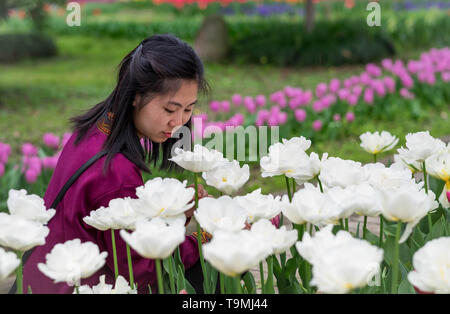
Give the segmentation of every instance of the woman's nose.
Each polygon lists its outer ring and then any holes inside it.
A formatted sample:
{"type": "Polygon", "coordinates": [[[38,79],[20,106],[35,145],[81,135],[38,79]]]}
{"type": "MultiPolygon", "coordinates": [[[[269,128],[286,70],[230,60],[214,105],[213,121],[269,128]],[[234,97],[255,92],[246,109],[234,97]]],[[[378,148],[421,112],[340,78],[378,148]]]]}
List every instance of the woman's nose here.
{"type": "Polygon", "coordinates": [[[177,116],[173,118],[173,119],[169,121],[169,126],[173,128],[174,127],[182,125],[182,115],[177,115],[177,116]]]}

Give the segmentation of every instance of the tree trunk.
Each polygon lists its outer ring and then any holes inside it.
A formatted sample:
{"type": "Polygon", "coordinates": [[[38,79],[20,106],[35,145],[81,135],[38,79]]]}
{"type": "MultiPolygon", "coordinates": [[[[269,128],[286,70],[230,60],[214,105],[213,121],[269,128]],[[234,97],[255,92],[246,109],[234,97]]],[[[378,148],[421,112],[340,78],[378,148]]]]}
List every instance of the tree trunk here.
{"type": "Polygon", "coordinates": [[[306,0],[305,19],[305,23],[306,31],[307,33],[311,33],[313,31],[314,27],[314,18],[315,12],[314,7],[313,0],[306,0]]]}

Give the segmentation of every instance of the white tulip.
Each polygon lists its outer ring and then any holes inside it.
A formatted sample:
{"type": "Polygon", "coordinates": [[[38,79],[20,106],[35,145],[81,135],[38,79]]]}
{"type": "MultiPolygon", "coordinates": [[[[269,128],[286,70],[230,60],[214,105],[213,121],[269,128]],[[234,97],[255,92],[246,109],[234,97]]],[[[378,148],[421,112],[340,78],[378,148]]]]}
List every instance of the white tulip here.
{"type": "Polygon", "coordinates": [[[10,189],[7,204],[8,208],[11,215],[16,215],[24,217],[24,218],[38,222],[42,224],[47,224],[50,219],[54,216],[56,212],[55,209],[51,209],[47,210],[44,203],[44,200],[37,195],[32,194],[27,196],[27,191],[23,189],[19,190],[10,189]]]}
{"type": "Polygon", "coordinates": [[[230,232],[236,232],[244,228],[247,217],[247,214],[244,208],[234,199],[229,196],[225,195],[216,199],[214,198],[203,198],[199,200],[198,208],[194,213],[195,218],[203,229],[212,234],[213,234],[218,230],[224,230],[230,232]]]}
{"type": "Polygon", "coordinates": [[[338,203],[338,205],[342,210],[341,218],[348,218],[353,213],[363,216],[377,217],[381,212],[381,208],[377,198],[377,190],[368,183],[366,182],[356,185],[350,186],[344,189],[338,187],[330,189],[326,192],[338,203]]]}
{"type": "Polygon", "coordinates": [[[405,230],[398,243],[403,243],[408,238],[416,224],[429,212],[435,209],[439,206],[435,199],[435,194],[430,190],[426,193],[423,188],[423,182],[417,183],[419,184],[413,183],[405,184],[399,187],[387,187],[383,189],[378,189],[378,198],[380,202],[382,213],[387,220],[407,223],[405,230]]]}
{"type": "Polygon", "coordinates": [[[0,247],[0,282],[4,281],[10,277],[19,265],[20,264],[20,260],[14,252],[9,252],[0,247]]]}
{"type": "Polygon", "coordinates": [[[280,254],[288,250],[292,246],[294,245],[297,240],[298,235],[296,230],[286,230],[286,226],[281,226],[278,230],[268,219],[260,219],[251,226],[251,232],[259,234],[263,236],[265,242],[271,246],[273,250],[273,254],[280,254]]]}
{"type": "Polygon", "coordinates": [[[364,287],[379,270],[379,266],[383,258],[383,251],[377,247],[372,245],[368,241],[353,238],[350,233],[344,231],[340,231],[334,236],[332,232],[332,226],[330,225],[317,232],[312,238],[308,233],[305,233],[302,240],[296,243],[296,247],[300,255],[309,261],[313,266],[312,270],[313,276],[311,284],[318,287],[318,290],[325,293],[346,293],[356,288],[364,287]]]}
{"type": "Polygon", "coordinates": [[[361,163],[350,160],[346,160],[336,157],[330,157],[322,163],[322,168],[319,177],[320,181],[325,185],[329,187],[334,187],[338,186],[344,188],[351,185],[356,185],[361,183],[367,181],[369,175],[364,170],[361,165],[361,163]]]}
{"type": "Polygon", "coordinates": [[[442,207],[447,209],[450,208],[450,184],[448,183],[446,184],[445,184],[442,192],[440,195],[439,199],[438,199],[442,207]]]}
{"type": "Polygon", "coordinates": [[[309,158],[305,151],[311,146],[311,141],[303,137],[294,137],[288,140],[282,138],[282,143],[277,143],[270,146],[268,156],[261,157],[260,164],[262,172],[262,177],[268,177],[280,175],[285,175],[288,177],[295,177],[298,167],[308,162],[309,158]]]}
{"type": "Polygon", "coordinates": [[[52,279],[55,283],[62,282],[66,282],[67,284],[79,286],[81,279],[88,278],[100,269],[105,264],[105,260],[108,254],[107,252],[100,252],[98,246],[92,242],[86,242],[82,243],[79,238],[56,244],[52,249],[50,253],[46,254],[46,262],[37,264],[39,270],[48,277],[52,279]]]}
{"type": "Polygon", "coordinates": [[[184,220],[182,219],[172,221],[171,225],[164,220],[158,217],[148,220],[144,219],[140,220],[136,223],[136,230],[130,234],[126,230],[121,230],[120,233],[121,237],[135,250],[143,257],[151,259],[163,259],[171,255],[178,245],[182,243],[185,239],[185,233],[184,220]]]}
{"type": "Polygon", "coordinates": [[[305,187],[294,193],[291,204],[289,204],[288,199],[284,196],[282,200],[282,211],[286,217],[294,223],[300,224],[304,221],[317,225],[337,224],[341,218],[348,218],[352,213],[352,211],[344,207],[340,207],[336,199],[338,197],[331,197],[335,194],[340,193],[345,193],[344,189],[338,187],[331,189],[327,189],[322,193],[319,188],[309,183],[305,183],[305,187]]]}
{"type": "Polygon", "coordinates": [[[257,265],[272,253],[272,247],[264,241],[262,236],[247,230],[243,230],[232,233],[219,230],[214,235],[211,241],[205,244],[203,247],[204,258],[216,269],[222,273],[229,276],[235,276],[241,274],[257,265]]]}
{"type": "Polygon", "coordinates": [[[280,196],[275,197],[271,194],[265,195],[261,194],[261,188],[256,190],[243,196],[238,196],[234,198],[240,206],[244,208],[247,214],[247,220],[250,224],[262,218],[267,219],[271,219],[278,215],[281,211],[281,207],[280,196]]]}
{"type": "Polygon", "coordinates": [[[363,166],[363,170],[364,169],[368,175],[368,180],[367,182],[375,188],[398,187],[404,184],[415,183],[415,179],[414,179],[411,171],[402,164],[398,163],[394,163],[388,167],[381,163],[370,163],[363,166]]]}
{"type": "Polygon", "coordinates": [[[441,237],[427,242],[423,247],[416,251],[413,257],[413,268],[415,269],[408,274],[408,279],[410,283],[422,291],[427,292],[432,292],[442,294],[450,294],[450,237],[441,237]]]}
{"type": "Polygon", "coordinates": [[[426,169],[428,174],[438,179],[442,180],[450,185],[450,149],[447,149],[432,155],[426,159],[426,169]]]}
{"type": "MultiPolygon", "coordinates": [[[[101,275],[99,279],[99,283],[91,288],[87,285],[83,285],[79,287],[78,292],[80,294],[137,294],[137,290],[130,287],[126,279],[120,275],[117,277],[114,289],[112,284],[106,284],[105,279],[105,275],[101,275]]],[[[73,294],[77,294],[76,290],[74,290],[73,294]]]]}
{"type": "Polygon", "coordinates": [[[218,163],[218,166],[211,170],[206,172],[203,172],[202,176],[208,185],[212,186],[222,192],[226,194],[231,194],[236,191],[240,189],[248,180],[250,175],[249,167],[246,163],[241,168],[238,161],[234,160],[232,162],[226,161],[218,163]]]}
{"type": "Polygon", "coordinates": [[[400,155],[402,160],[408,165],[415,162],[420,163],[424,162],[427,158],[446,149],[446,144],[441,140],[433,137],[429,134],[429,130],[424,132],[410,133],[406,134],[406,148],[402,147],[397,150],[400,155]]]}
{"type": "Polygon", "coordinates": [[[367,152],[372,154],[376,154],[390,150],[398,143],[398,138],[397,138],[386,131],[382,131],[381,134],[377,131],[373,133],[367,132],[360,135],[361,144],[359,145],[367,152]]]}
{"type": "Polygon", "coordinates": [[[198,144],[197,143],[194,147],[193,151],[186,151],[181,149],[177,147],[174,151],[175,155],[171,158],[169,160],[174,162],[184,169],[197,173],[200,172],[205,172],[211,170],[217,166],[217,163],[225,160],[222,153],[216,150],[212,150],[198,144]]]}
{"type": "Polygon", "coordinates": [[[0,245],[22,252],[26,251],[36,246],[45,244],[45,239],[49,233],[49,228],[37,222],[29,220],[17,215],[9,215],[5,213],[0,213],[0,245]]]}
{"type": "Polygon", "coordinates": [[[187,210],[193,207],[193,202],[190,201],[194,198],[195,191],[193,187],[186,188],[187,180],[182,181],[172,178],[164,178],[158,177],[148,181],[142,186],[136,188],[136,195],[143,201],[142,206],[136,206],[135,209],[142,215],[148,218],[160,217],[162,218],[181,215],[187,210]]]}
{"type": "Polygon", "coordinates": [[[101,207],[95,211],[91,211],[89,216],[84,217],[83,220],[86,224],[90,225],[99,230],[103,231],[111,229],[123,229],[134,230],[136,221],[143,216],[138,213],[136,208],[142,205],[143,201],[139,199],[133,199],[129,197],[121,198],[114,199],[109,202],[108,207],[101,207]]]}
{"type": "Polygon", "coordinates": [[[322,164],[328,157],[328,153],[323,153],[321,160],[316,152],[312,152],[309,157],[304,159],[297,167],[295,171],[292,175],[296,182],[296,183],[300,185],[318,176],[321,172],[322,164]]]}

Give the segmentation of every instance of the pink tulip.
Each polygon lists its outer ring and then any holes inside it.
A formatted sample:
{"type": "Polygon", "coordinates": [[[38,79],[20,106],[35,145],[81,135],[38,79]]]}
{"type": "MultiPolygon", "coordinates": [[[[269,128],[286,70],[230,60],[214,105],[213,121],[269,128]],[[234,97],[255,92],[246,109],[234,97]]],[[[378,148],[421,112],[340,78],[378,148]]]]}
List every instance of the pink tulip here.
{"type": "Polygon", "coordinates": [[[349,105],[353,106],[357,105],[359,97],[359,95],[353,94],[351,94],[347,99],[347,100],[349,103],[349,105]]]}
{"type": "Polygon", "coordinates": [[[39,174],[36,170],[32,169],[28,169],[25,173],[25,178],[28,183],[31,184],[35,183],[39,175],[39,174]]]}
{"type": "Polygon", "coordinates": [[[395,91],[395,87],[396,83],[394,79],[392,77],[386,76],[383,80],[384,84],[390,93],[396,92],[395,91]]]}
{"type": "Polygon", "coordinates": [[[352,85],[355,85],[360,83],[360,77],[356,75],[352,76],[351,75],[350,80],[352,85]]]}
{"type": "Polygon", "coordinates": [[[377,77],[381,75],[382,73],[381,69],[377,66],[374,64],[368,64],[367,63],[366,68],[367,73],[374,77],[377,77]]]}
{"type": "Polygon", "coordinates": [[[57,160],[58,162],[58,157],[52,156],[54,157],[46,157],[42,158],[42,164],[44,169],[54,169],[56,168],[57,160]]]}
{"type": "Polygon", "coordinates": [[[63,135],[62,144],[61,146],[64,147],[67,143],[72,135],[72,133],[66,133],[63,135]]]}
{"type": "Polygon", "coordinates": [[[224,112],[229,112],[230,108],[230,102],[225,100],[226,101],[222,101],[220,104],[221,106],[221,110],[224,112]]]}
{"type": "Polygon", "coordinates": [[[450,72],[443,72],[441,75],[442,80],[445,82],[449,82],[450,80],[450,72]]]}
{"type": "Polygon", "coordinates": [[[363,88],[359,85],[357,85],[352,88],[352,93],[358,96],[362,93],[363,88]]]}
{"type": "Polygon", "coordinates": [[[320,131],[322,128],[322,121],[320,120],[315,120],[312,125],[313,129],[316,131],[320,131]]]}
{"type": "Polygon", "coordinates": [[[6,164],[8,161],[9,156],[11,151],[11,148],[9,144],[5,144],[0,142],[0,163],[6,164]]]}
{"type": "Polygon", "coordinates": [[[241,104],[243,99],[241,95],[239,94],[234,94],[232,97],[232,103],[236,106],[242,105],[241,104]]]}
{"type": "Polygon", "coordinates": [[[269,118],[270,116],[270,114],[268,110],[260,110],[257,115],[257,119],[261,119],[263,122],[269,118]]]}
{"type": "Polygon", "coordinates": [[[374,81],[372,85],[372,86],[375,91],[380,97],[384,97],[386,93],[386,90],[383,83],[380,81],[374,81]]]}
{"type": "Polygon", "coordinates": [[[257,106],[253,99],[249,98],[246,97],[246,101],[245,99],[244,104],[249,113],[254,113],[256,110],[257,106]]]}
{"type": "Polygon", "coordinates": [[[270,101],[276,103],[277,103],[280,98],[284,98],[284,93],[282,91],[278,91],[276,92],[271,94],[270,97],[270,101]]]}
{"type": "Polygon", "coordinates": [[[219,101],[211,101],[209,105],[210,109],[214,112],[218,112],[219,111],[221,106],[219,101]]]}
{"type": "Polygon", "coordinates": [[[329,86],[330,92],[335,93],[339,90],[340,84],[340,80],[335,78],[331,80],[329,86]]]}
{"type": "Polygon", "coordinates": [[[279,106],[272,106],[270,109],[270,115],[273,116],[277,116],[279,113],[281,111],[279,106]]]}
{"type": "Polygon", "coordinates": [[[28,156],[33,156],[37,155],[38,151],[38,149],[30,143],[24,143],[22,146],[22,151],[23,155],[28,156]]]}
{"type": "Polygon", "coordinates": [[[290,100],[289,101],[289,107],[292,109],[294,109],[301,105],[302,101],[301,95],[300,97],[296,96],[298,97],[293,98],[290,100]]]}
{"type": "Polygon", "coordinates": [[[333,116],[333,120],[336,121],[340,121],[341,117],[340,114],[334,114],[333,116]]]}
{"type": "Polygon", "coordinates": [[[277,116],[274,115],[270,116],[267,122],[268,124],[268,126],[277,126],[278,124],[278,116],[277,116]]]}
{"type": "Polygon", "coordinates": [[[450,190],[447,190],[446,194],[447,198],[447,199],[450,203],[450,190]]]}
{"type": "Polygon", "coordinates": [[[5,172],[5,168],[4,164],[0,162],[0,177],[1,177],[3,176],[5,172]]]}
{"type": "Polygon", "coordinates": [[[188,294],[186,290],[185,289],[181,289],[183,290],[180,290],[179,294],[188,294]]]}
{"type": "Polygon", "coordinates": [[[316,96],[320,98],[326,93],[327,89],[327,84],[325,83],[319,83],[316,87],[316,96]]]}
{"type": "Polygon", "coordinates": [[[292,98],[298,96],[302,93],[302,90],[299,88],[295,88],[288,86],[287,85],[284,89],[284,93],[290,98],[292,98]]]}
{"type": "Polygon", "coordinates": [[[192,116],[193,119],[202,119],[200,120],[204,123],[208,121],[208,114],[206,113],[202,113],[197,115],[192,116]]]}
{"type": "Polygon", "coordinates": [[[263,126],[265,121],[260,118],[257,118],[255,122],[255,126],[260,127],[258,126],[263,126]]]}
{"type": "Polygon", "coordinates": [[[255,102],[257,106],[261,107],[265,106],[266,102],[266,99],[264,95],[257,95],[255,98],[255,102]]]}
{"type": "Polygon", "coordinates": [[[298,122],[303,122],[306,118],[307,115],[305,110],[301,109],[296,109],[294,113],[295,117],[298,122]]]}
{"type": "Polygon", "coordinates": [[[312,91],[309,90],[305,91],[302,95],[302,100],[301,105],[304,106],[302,105],[307,105],[312,100],[313,96],[312,91]]]}
{"type": "Polygon", "coordinates": [[[324,109],[323,104],[321,100],[317,100],[313,103],[312,108],[315,112],[320,112],[324,109]]]}
{"type": "Polygon", "coordinates": [[[338,92],[338,97],[342,100],[346,100],[347,98],[350,94],[349,90],[345,89],[340,89],[338,92]]]}
{"type": "Polygon", "coordinates": [[[280,125],[282,125],[286,123],[287,119],[287,113],[285,112],[280,112],[277,118],[279,126],[280,125]]]}
{"type": "Polygon", "coordinates": [[[353,122],[355,118],[355,116],[353,112],[349,111],[350,112],[347,112],[345,117],[348,122],[353,122]]]}
{"type": "Polygon", "coordinates": [[[275,102],[282,108],[283,108],[287,106],[287,101],[285,97],[283,97],[285,96],[281,97],[275,102]]]}
{"type": "Polygon", "coordinates": [[[399,92],[402,97],[406,99],[414,99],[414,94],[409,91],[409,90],[405,88],[401,88],[399,92]]]}
{"type": "Polygon", "coordinates": [[[242,125],[244,121],[244,116],[242,114],[238,113],[234,115],[234,118],[237,124],[238,125],[242,125]]]}
{"type": "Polygon", "coordinates": [[[374,93],[372,89],[371,88],[367,88],[364,92],[364,101],[369,104],[372,104],[374,100],[374,93]]]}
{"type": "Polygon", "coordinates": [[[349,89],[350,89],[353,85],[352,79],[348,78],[350,79],[345,79],[343,82],[343,84],[344,88],[349,89]]]}
{"type": "Polygon", "coordinates": [[[363,72],[360,76],[361,83],[365,85],[370,85],[370,82],[371,84],[372,79],[368,73],[367,72],[363,72]]]}
{"type": "Polygon", "coordinates": [[[45,145],[49,147],[54,149],[58,149],[59,145],[59,137],[51,133],[45,133],[43,136],[43,141],[45,145]]]}
{"type": "Polygon", "coordinates": [[[400,76],[400,79],[405,88],[409,88],[408,89],[413,87],[414,83],[413,79],[408,74],[404,74],[400,76]]]}
{"type": "Polygon", "coordinates": [[[393,63],[391,59],[383,59],[381,63],[384,69],[385,68],[387,70],[391,70],[393,66],[393,63]]]}

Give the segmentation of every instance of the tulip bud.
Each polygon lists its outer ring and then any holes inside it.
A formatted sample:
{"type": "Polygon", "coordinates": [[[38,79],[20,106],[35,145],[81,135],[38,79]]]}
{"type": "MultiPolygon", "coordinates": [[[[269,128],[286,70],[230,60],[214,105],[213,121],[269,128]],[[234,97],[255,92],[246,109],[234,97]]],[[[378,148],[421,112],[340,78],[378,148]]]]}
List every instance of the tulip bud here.
{"type": "Polygon", "coordinates": [[[322,122],[320,120],[316,120],[314,121],[312,126],[315,131],[320,131],[322,127],[322,122]]]}
{"type": "Polygon", "coordinates": [[[447,199],[450,203],[450,190],[447,190],[446,194],[447,198],[447,199]]]}

